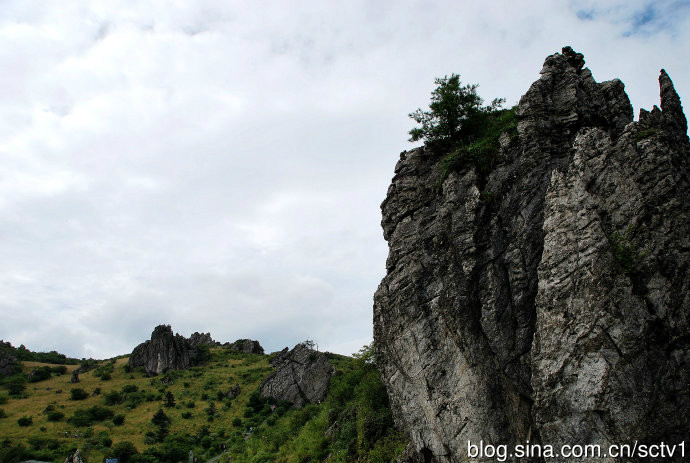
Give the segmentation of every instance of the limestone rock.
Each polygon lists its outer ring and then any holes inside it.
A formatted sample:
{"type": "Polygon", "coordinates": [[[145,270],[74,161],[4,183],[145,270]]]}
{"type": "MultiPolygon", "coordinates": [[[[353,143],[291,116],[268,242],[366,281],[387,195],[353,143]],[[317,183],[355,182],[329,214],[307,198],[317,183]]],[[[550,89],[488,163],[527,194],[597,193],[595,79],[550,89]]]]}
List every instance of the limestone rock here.
{"type": "Polygon", "coordinates": [[[236,352],[252,354],[264,354],[264,350],[258,341],[247,339],[240,339],[232,343],[226,343],[225,347],[232,351],[236,352]]]}
{"type": "Polygon", "coordinates": [[[73,455],[69,456],[66,458],[64,463],[85,463],[84,459],[83,458],[80,453],[79,449],[77,449],[73,455]]]}
{"type": "Polygon", "coordinates": [[[277,369],[263,381],[260,387],[260,395],[290,402],[297,408],[309,403],[318,403],[325,397],[331,378],[335,370],[324,353],[318,352],[306,343],[299,343],[289,352],[287,347],[272,359],[271,364],[277,369]]]}
{"type": "Polygon", "coordinates": [[[194,332],[189,339],[189,343],[194,347],[201,345],[216,346],[220,344],[212,339],[210,333],[204,333],[194,332]]]}
{"type": "Polygon", "coordinates": [[[150,339],[139,345],[134,349],[129,359],[129,364],[131,368],[143,367],[150,374],[159,374],[169,370],[178,370],[188,368],[196,363],[197,357],[197,351],[192,345],[189,340],[178,334],[174,334],[169,325],[159,325],[154,330],[150,339]]]}
{"type": "Polygon", "coordinates": [[[80,382],[79,375],[79,370],[77,367],[72,373],[70,381],[72,383],[78,383],[80,382]]]}
{"type": "Polygon", "coordinates": [[[0,377],[5,376],[11,375],[17,372],[20,368],[19,364],[14,356],[4,351],[0,351],[0,377]]]}
{"type": "Polygon", "coordinates": [[[467,461],[467,441],[511,445],[527,441],[554,445],[623,442],[677,442],[690,439],[690,342],[690,191],[687,122],[668,74],[660,72],[661,108],[641,112],[639,123],[633,122],[632,109],[621,81],[595,82],[581,55],[568,47],[546,58],[540,77],[518,103],[518,136],[501,138],[501,162],[487,177],[470,168],[449,174],[438,189],[443,154],[425,147],[402,153],[382,208],[382,227],[389,246],[387,272],[374,297],[374,331],[377,361],[388,391],[396,423],[407,433],[424,461],[467,461]]]}

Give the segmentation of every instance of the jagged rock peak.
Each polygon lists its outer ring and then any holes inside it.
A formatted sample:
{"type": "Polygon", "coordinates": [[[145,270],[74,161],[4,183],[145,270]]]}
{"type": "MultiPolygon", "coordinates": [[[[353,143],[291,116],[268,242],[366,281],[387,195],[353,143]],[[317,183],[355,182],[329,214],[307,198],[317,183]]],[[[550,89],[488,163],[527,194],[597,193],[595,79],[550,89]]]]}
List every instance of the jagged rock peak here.
{"type": "Polygon", "coordinates": [[[169,370],[174,370],[185,369],[195,364],[197,357],[197,350],[186,338],[178,334],[174,334],[170,325],[159,325],[153,331],[150,339],[139,345],[134,349],[129,359],[129,364],[132,368],[143,367],[149,374],[159,374],[169,370]]]}
{"type": "Polygon", "coordinates": [[[249,339],[239,339],[232,343],[226,343],[225,347],[230,350],[236,352],[251,354],[264,354],[264,350],[258,341],[249,339]]]}
{"type": "Polygon", "coordinates": [[[15,373],[20,368],[16,358],[12,355],[4,351],[0,350],[0,377],[10,375],[15,373]]]}
{"type": "Polygon", "coordinates": [[[271,365],[277,369],[263,381],[260,387],[261,395],[279,400],[284,400],[292,403],[295,409],[309,403],[318,403],[325,397],[331,378],[335,371],[333,366],[328,359],[325,353],[316,351],[309,342],[297,344],[291,351],[287,347],[271,360],[271,365]]]}
{"type": "Polygon", "coordinates": [[[390,397],[395,422],[411,439],[423,462],[467,461],[467,441],[513,445],[527,441],[554,445],[623,442],[671,442],[690,441],[690,394],[690,319],[690,147],[685,116],[670,79],[664,72],[660,77],[662,109],[642,112],[639,123],[633,122],[631,105],[620,80],[597,83],[584,65],[584,58],[568,47],[546,58],[541,75],[519,102],[517,134],[501,143],[500,162],[482,179],[471,166],[450,173],[438,188],[443,156],[425,147],[402,153],[382,208],[382,225],[389,248],[387,272],[374,297],[374,333],[377,362],[390,397]]]}
{"type": "Polygon", "coordinates": [[[190,344],[194,347],[201,345],[215,346],[220,345],[220,343],[212,339],[210,333],[204,333],[194,332],[189,339],[190,344]]]}

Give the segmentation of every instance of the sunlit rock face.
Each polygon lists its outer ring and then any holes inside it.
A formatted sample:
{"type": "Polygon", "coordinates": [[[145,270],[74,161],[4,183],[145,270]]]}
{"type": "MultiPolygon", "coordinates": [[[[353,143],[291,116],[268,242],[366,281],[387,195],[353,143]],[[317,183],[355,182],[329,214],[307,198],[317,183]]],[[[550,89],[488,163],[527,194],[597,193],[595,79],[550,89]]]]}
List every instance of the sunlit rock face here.
{"type": "Polygon", "coordinates": [[[168,325],[159,325],[154,330],[150,339],[139,345],[134,349],[129,359],[129,365],[133,368],[142,367],[150,374],[159,374],[169,370],[176,370],[185,369],[195,364],[197,356],[197,351],[188,339],[178,334],[173,334],[172,328],[168,325]]]}
{"type": "MultiPolygon", "coordinates": [[[[382,208],[384,236],[389,245],[387,272],[374,297],[374,329],[377,361],[389,394],[397,424],[411,437],[420,460],[444,462],[468,461],[467,441],[514,445],[518,443],[567,444],[653,443],[689,441],[690,391],[690,213],[689,146],[686,117],[668,74],[660,71],[661,108],[641,112],[639,122],[633,122],[633,111],[621,81],[595,82],[581,55],[568,48],[546,58],[540,77],[519,101],[517,135],[501,137],[500,163],[485,177],[470,168],[450,173],[442,182],[441,162],[445,154],[426,147],[402,153],[382,208]]],[[[474,461],[496,461],[491,458],[470,458],[474,461]]],[[[606,456],[596,461],[617,461],[606,456]]]]}

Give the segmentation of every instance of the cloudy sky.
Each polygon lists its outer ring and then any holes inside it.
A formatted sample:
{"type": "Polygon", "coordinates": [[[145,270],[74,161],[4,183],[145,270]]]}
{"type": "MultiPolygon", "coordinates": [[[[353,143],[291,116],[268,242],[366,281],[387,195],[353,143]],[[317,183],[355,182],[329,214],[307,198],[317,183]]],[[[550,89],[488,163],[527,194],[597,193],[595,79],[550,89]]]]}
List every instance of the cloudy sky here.
{"type": "Polygon", "coordinates": [[[243,337],[258,339],[269,352],[310,337],[324,349],[349,354],[372,339],[372,296],[384,273],[387,248],[379,226],[380,210],[399,152],[408,148],[409,112],[428,103],[434,77],[459,72],[466,83],[480,83],[479,93],[487,100],[503,95],[512,106],[539,75],[544,58],[568,44],[583,53],[598,82],[618,77],[624,81],[636,112],[658,103],[658,71],[667,69],[687,109],[690,104],[690,2],[684,1],[352,1],[68,1],[50,2],[2,0],[0,8],[0,338],[38,350],[58,350],[72,356],[102,358],[128,352],[162,322],[184,335],[203,330],[222,342],[243,337]]]}

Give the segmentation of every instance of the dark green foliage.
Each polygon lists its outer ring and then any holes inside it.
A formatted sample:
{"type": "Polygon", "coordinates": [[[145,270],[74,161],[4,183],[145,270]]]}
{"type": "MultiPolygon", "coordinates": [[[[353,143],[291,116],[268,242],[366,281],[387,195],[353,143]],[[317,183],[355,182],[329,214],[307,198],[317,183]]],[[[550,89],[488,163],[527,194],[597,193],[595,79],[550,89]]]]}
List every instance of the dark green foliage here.
{"type": "Polygon", "coordinates": [[[165,426],[169,426],[170,422],[170,419],[161,408],[154,415],[152,418],[151,422],[156,426],[161,427],[165,426]]]}
{"type": "Polygon", "coordinates": [[[113,424],[117,426],[123,425],[125,421],[125,415],[121,414],[120,414],[113,416],[113,424]]]}
{"type": "Polygon", "coordinates": [[[165,406],[169,408],[171,408],[175,406],[175,399],[173,394],[171,391],[167,391],[165,395],[165,406]]]}
{"type": "Polygon", "coordinates": [[[429,111],[424,111],[420,108],[408,115],[422,126],[410,130],[410,141],[424,140],[428,142],[436,142],[441,141],[453,143],[459,140],[469,128],[467,123],[476,113],[481,111],[482,100],[476,92],[477,85],[461,85],[460,76],[456,74],[435,79],[436,87],[432,93],[429,111]]]}
{"type": "Polygon", "coordinates": [[[15,396],[19,396],[25,391],[26,387],[26,378],[22,375],[15,375],[7,380],[5,383],[5,387],[6,387],[10,395],[15,396]]]}
{"type": "Polygon", "coordinates": [[[110,409],[98,406],[94,406],[88,409],[77,409],[72,416],[67,421],[74,426],[81,427],[91,426],[93,424],[113,418],[114,412],[110,409]]]}
{"type": "Polygon", "coordinates": [[[22,344],[17,348],[13,347],[11,343],[0,341],[0,350],[4,351],[15,357],[18,361],[31,361],[43,363],[56,364],[64,365],[65,364],[79,364],[79,359],[69,358],[55,351],[45,352],[33,352],[28,349],[22,344]]]}
{"type": "Polygon", "coordinates": [[[63,412],[57,411],[51,411],[47,413],[47,420],[53,422],[59,421],[63,419],[64,417],[65,416],[63,412]]]}
{"type": "Polygon", "coordinates": [[[505,110],[485,111],[476,113],[473,117],[473,131],[465,134],[464,138],[458,141],[457,147],[444,158],[441,164],[442,169],[441,176],[441,182],[447,177],[448,173],[454,170],[460,170],[471,167],[475,168],[480,177],[485,177],[494,169],[500,160],[499,139],[503,132],[513,137],[516,133],[517,123],[516,108],[505,110]]]}
{"type": "Polygon", "coordinates": [[[28,376],[28,381],[32,383],[42,381],[48,379],[52,377],[52,368],[47,366],[44,366],[33,369],[28,376]]]}
{"type": "Polygon", "coordinates": [[[181,413],[181,417],[184,419],[188,419],[192,418],[193,414],[191,412],[187,411],[181,413]]]}
{"type": "Polygon", "coordinates": [[[138,387],[137,386],[132,384],[127,384],[129,385],[125,385],[122,389],[122,393],[126,394],[133,393],[138,391],[138,387]]]}
{"type": "Polygon", "coordinates": [[[0,418],[6,418],[7,416],[7,415],[3,409],[0,409],[0,418]]]}
{"type": "Polygon", "coordinates": [[[200,364],[208,362],[211,358],[210,349],[208,345],[200,345],[196,347],[197,353],[195,363],[200,364]]]}
{"type": "Polygon", "coordinates": [[[22,427],[30,426],[33,422],[32,417],[28,416],[21,416],[17,421],[18,425],[22,427]]]}
{"type": "Polygon", "coordinates": [[[614,257],[624,274],[632,274],[642,261],[646,255],[647,251],[640,251],[632,242],[632,227],[628,227],[624,233],[615,232],[610,235],[609,240],[614,257]]]}
{"type": "Polygon", "coordinates": [[[232,420],[232,426],[236,427],[240,427],[242,426],[242,422],[241,418],[237,417],[232,420]]]}
{"type": "Polygon", "coordinates": [[[205,449],[206,449],[210,448],[212,443],[213,443],[213,439],[209,436],[205,436],[205,437],[201,439],[201,446],[205,449]]]}
{"type": "Polygon", "coordinates": [[[661,132],[661,130],[656,128],[651,128],[647,129],[641,130],[636,133],[636,141],[638,142],[645,139],[653,136],[661,132]]]}
{"type": "Polygon", "coordinates": [[[5,404],[8,402],[8,396],[4,395],[0,395],[0,405],[5,404]]]}
{"type": "Polygon", "coordinates": [[[129,364],[125,364],[123,367],[124,372],[126,373],[130,373],[134,370],[132,368],[129,364]]]}
{"type": "Polygon", "coordinates": [[[119,442],[112,446],[111,452],[111,456],[114,457],[119,458],[121,463],[127,463],[131,461],[132,457],[139,453],[135,446],[131,442],[127,441],[119,442]]]}
{"type": "Polygon", "coordinates": [[[83,400],[89,397],[89,395],[84,389],[80,388],[72,388],[70,392],[71,401],[72,400],[78,401],[79,400],[83,400]]]}
{"type": "Polygon", "coordinates": [[[105,401],[105,405],[107,405],[111,406],[119,404],[122,400],[122,395],[119,391],[111,390],[103,396],[105,401]]]}
{"type": "Polygon", "coordinates": [[[193,401],[189,401],[185,403],[185,406],[188,408],[195,408],[195,402],[193,401]]]}

